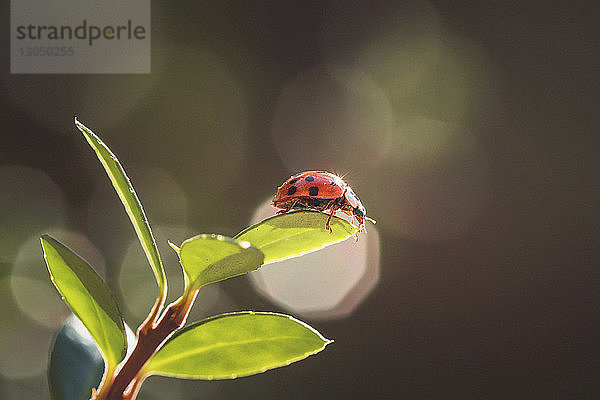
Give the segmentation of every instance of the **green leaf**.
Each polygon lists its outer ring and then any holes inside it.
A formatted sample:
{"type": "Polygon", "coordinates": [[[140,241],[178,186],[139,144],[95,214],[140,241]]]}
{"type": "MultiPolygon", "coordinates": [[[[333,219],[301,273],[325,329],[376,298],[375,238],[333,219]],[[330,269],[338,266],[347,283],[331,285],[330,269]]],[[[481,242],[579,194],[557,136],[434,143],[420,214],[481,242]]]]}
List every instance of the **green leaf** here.
{"type": "Polygon", "coordinates": [[[264,253],[265,257],[265,264],[305,254],[342,241],[355,234],[358,230],[352,225],[339,217],[333,217],[330,224],[332,232],[327,231],[325,227],[328,215],[314,211],[297,211],[268,218],[247,228],[233,238],[247,241],[264,253]]]}
{"type": "Polygon", "coordinates": [[[79,318],[94,339],[103,354],[109,371],[113,371],[126,354],[126,338],[123,320],[117,305],[107,286],[88,263],[71,250],[49,235],[42,235],[41,240],[45,260],[53,283],[75,315],[79,318]]]}
{"type": "Polygon", "coordinates": [[[194,379],[228,379],[260,373],[270,369],[288,365],[293,362],[301,360],[324,349],[326,345],[332,342],[304,323],[286,315],[271,313],[239,312],[216,316],[191,325],[178,332],[167,341],[149,361],[143,369],[143,373],[194,379]]]}
{"type": "Polygon", "coordinates": [[[75,123],[77,127],[84,135],[89,144],[95,151],[114,187],[129,217],[148,260],[152,268],[158,284],[161,298],[166,298],[167,285],[165,272],[160,257],[156,243],[150,228],[149,223],[141,204],[131,183],[123,168],[116,157],[111,151],[91,130],[75,119],[75,123]]]}
{"type": "Polygon", "coordinates": [[[247,242],[235,240],[221,235],[214,235],[202,234],[186,240],[178,251],[186,280],[186,287],[195,289],[210,283],[219,281],[250,272],[260,267],[263,263],[264,256],[261,251],[253,247],[247,242]]]}

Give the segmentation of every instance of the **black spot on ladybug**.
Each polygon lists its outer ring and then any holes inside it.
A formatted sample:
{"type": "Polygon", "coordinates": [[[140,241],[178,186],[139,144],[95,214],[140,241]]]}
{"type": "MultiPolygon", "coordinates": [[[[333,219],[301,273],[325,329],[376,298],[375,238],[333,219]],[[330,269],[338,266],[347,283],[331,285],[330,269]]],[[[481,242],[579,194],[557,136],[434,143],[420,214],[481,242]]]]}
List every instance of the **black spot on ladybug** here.
{"type": "Polygon", "coordinates": [[[313,187],[309,187],[309,195],[312,196],[317,196],[319,191],[319,188],[316,186],[311,186],[313,187]]]}
{"type": "Polygon", "coordinates": [[[292,179],[287,183],[292,184],[293,184],[297,182],[299,180],[296,178],[294,179],[292,179]]]}
{"type": "Polygon", "coordinates": [[[294,186],[292,186],[288,189],[287,194],[289,195],[293,195],[295,192],[296,194],[297,188],[294,186]]]}
{"type": "Polygon", "coordinates": [[[313,180],[316,179],[312,176],[309,176],[305,177],[305,180],[309,182],[315,181],[313,180]]]}

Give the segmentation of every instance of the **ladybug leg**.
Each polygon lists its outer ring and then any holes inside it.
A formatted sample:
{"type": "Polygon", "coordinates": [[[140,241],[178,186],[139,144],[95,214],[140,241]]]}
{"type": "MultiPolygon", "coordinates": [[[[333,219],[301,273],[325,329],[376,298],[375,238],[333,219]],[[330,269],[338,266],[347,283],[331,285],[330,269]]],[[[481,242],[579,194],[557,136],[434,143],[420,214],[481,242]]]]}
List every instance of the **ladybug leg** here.
{"type": "Polygon", "coordinates": [[[285,214],[291,211],[295,205],[296,205],[297,201],[294,201],[294,202],[282,209],[276,212],[277,215],[285,214]]]}
{"type": "Polygon", "coordinates": [[[340,207],[339,203],[339,199],[335,199],[337,200],[330,201],[325,208],[325,209],[329,209],[330,211],[329,217],[326,223],[326,229],[331,233],[332,233],[332,229],[330,225],[331,220],[336,210],[340,207]]]}
{"type": "Polygon", "coordinates": [[[331,233],[332,233],[332,229],[330,225],[330,222],[335,211],[333,207],[332,207],[330,212],[329,217],[327,220],[326,225],[326,229],[331,233]]]}
{"type": "Polygon", "coordinates": [[[278,210],[276,214],[279,215],[285,214],[289,212],[290,211],[290,207],[288,207],[278,210]]]}

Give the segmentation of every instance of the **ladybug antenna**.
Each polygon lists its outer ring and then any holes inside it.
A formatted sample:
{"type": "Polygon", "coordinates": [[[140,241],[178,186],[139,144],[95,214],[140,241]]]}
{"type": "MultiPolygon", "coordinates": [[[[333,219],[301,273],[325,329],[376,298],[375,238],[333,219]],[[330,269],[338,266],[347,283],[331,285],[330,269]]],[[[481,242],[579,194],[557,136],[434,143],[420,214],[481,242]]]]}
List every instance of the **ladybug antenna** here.
{"type": "Polygon", "coordinates": [[[368,221],[373,222],[371,223],[376,224],[376,221],[373,219],[369,217],[365,216],[364,219],[366,219],[368,221]]]}

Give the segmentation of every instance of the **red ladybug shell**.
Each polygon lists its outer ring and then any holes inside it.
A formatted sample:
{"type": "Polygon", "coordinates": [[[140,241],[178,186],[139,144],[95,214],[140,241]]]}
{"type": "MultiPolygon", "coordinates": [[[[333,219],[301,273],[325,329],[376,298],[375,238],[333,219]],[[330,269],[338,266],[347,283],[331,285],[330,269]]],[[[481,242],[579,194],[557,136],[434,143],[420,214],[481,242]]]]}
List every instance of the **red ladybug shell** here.
{"type": "Polygon", "coordinates": [[[275,197],[273,201],[275,205],[284,203],[291,199],[297,199],[303,197],[317,199],[333,199],[340,198],[343,194],[347,186],[339,176],[323,171],[307,171],[295,175],[286,180],[278,189],[275,197]]]}
{"type": "MultiPolygon", "coordinates": [[[[325,171],[306,171],[290,177],[279,187],[272,203],[275,207],[281,209],[280,214],[297,209],[312,209],[320,211],[330,211],[330,215],[339,210],[357,219],[359,230],[363,231],[366,210],[350,186],[345,183],[339,176],[325,171]]],[[[329,226],[331,216],[326,225],[327,230],[332,230],[329,226]]]]}

